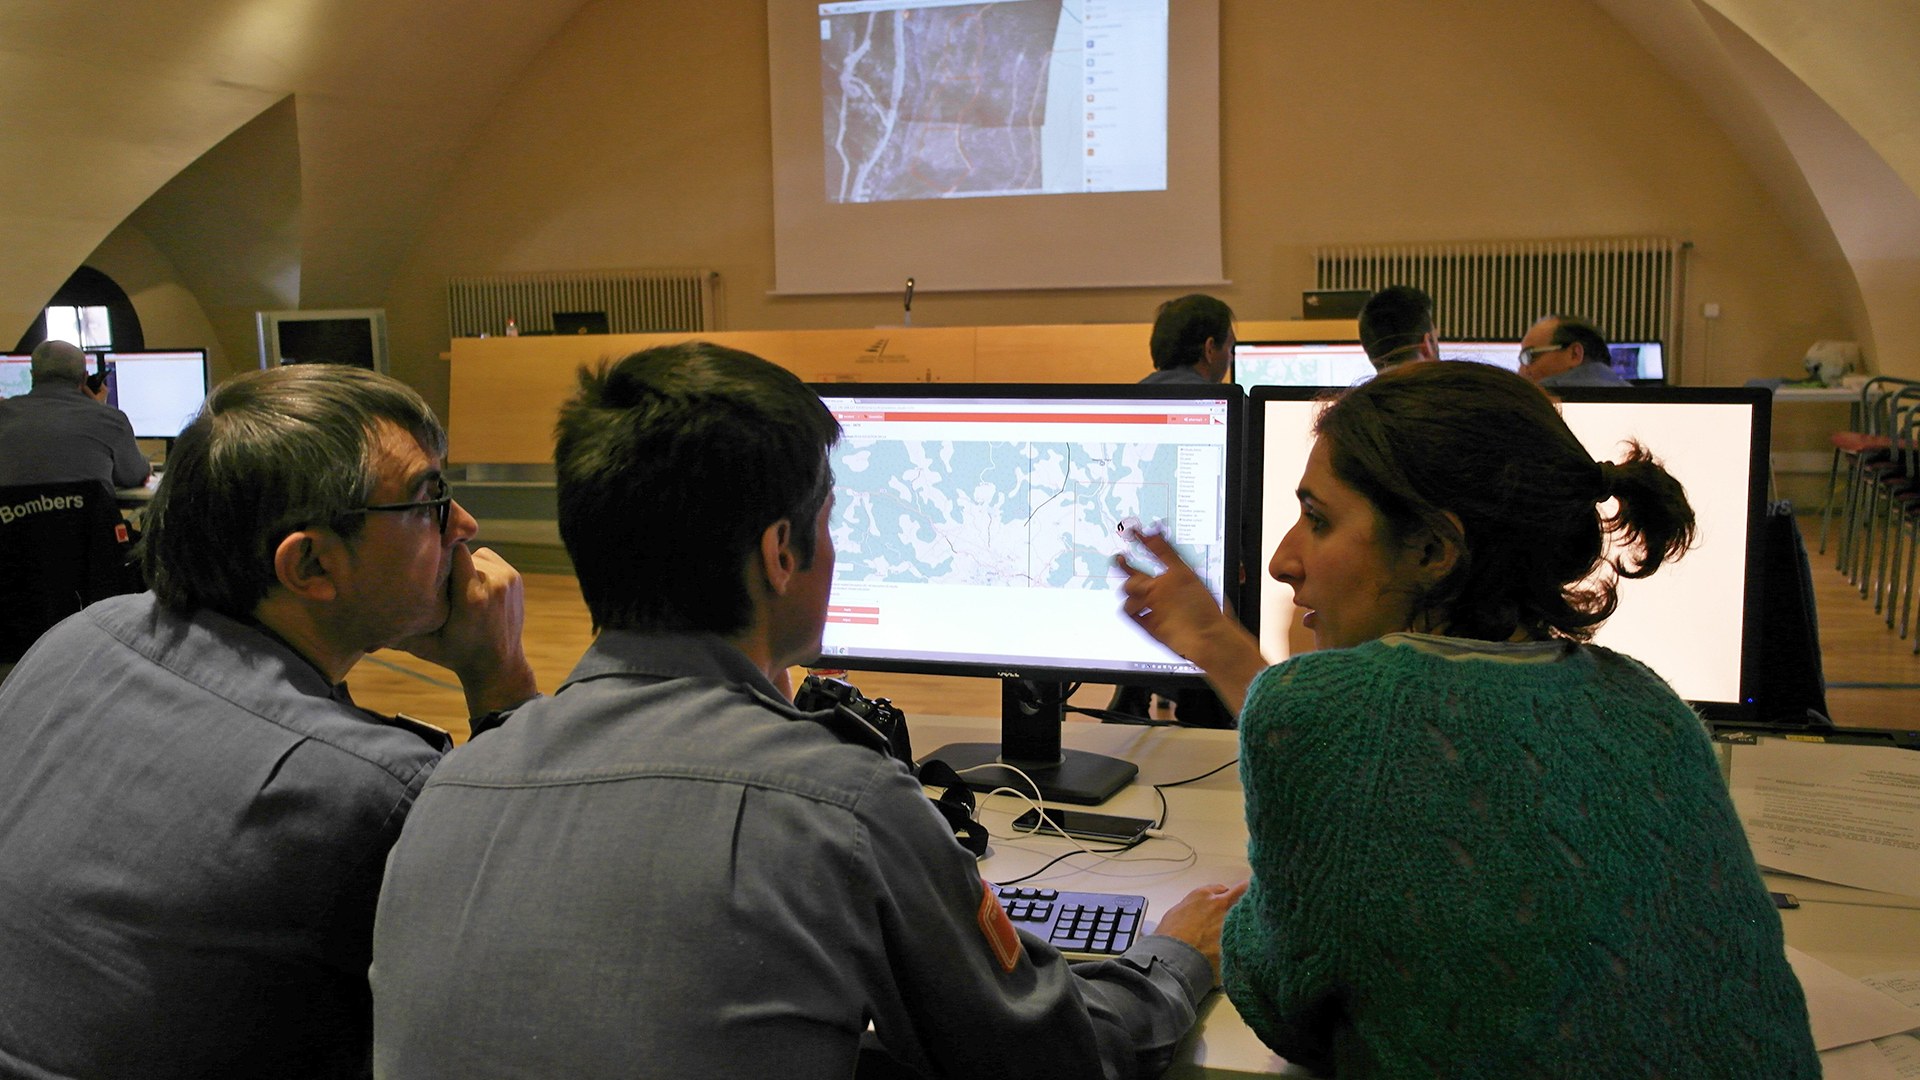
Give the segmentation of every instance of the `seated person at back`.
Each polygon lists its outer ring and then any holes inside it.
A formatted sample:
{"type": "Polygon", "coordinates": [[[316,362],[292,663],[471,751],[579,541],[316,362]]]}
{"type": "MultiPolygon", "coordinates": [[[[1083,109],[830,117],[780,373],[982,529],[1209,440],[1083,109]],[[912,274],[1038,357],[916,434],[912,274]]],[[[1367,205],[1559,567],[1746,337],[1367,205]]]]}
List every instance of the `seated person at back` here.
{"type": "Polygon", "coordinates": [[[1196,293],[1169,300],[1158,307],[1149,342],[1150,354],[1155,370],[1140,380],[1141,384],[1213,384],[1222,382],[1230,371],[1236,340],[1233,324],[1233,312],[1225,303],[1209,295],[1196,293]]]}
{"type": "Polygon", "coordinates": [[[1491,365],[1410,364],[1345,393],[1324,410],[1297,494],[1302,516],[1273,553],[1269,574],[1292,589],[1320,648],[1267,668],[1250,634],[1226,617],[1162,537],[1144,540],[1169,569],[1157,578],[1129,569],[1124,609],[1167,646],[1200,664],[1228,702],[1238,704],[1253,884],[1229,915],[1223,941],[1224,983],[1235,1006],[1260,1037],[1286,1058],[1332,1076],[1819,1076],[1802,990],[1785,959],[1781,927],[1728,796],[1704,724],[1662,679],[1631,658],[1585,642],[1615,607],[1615,575],[1646,577],[1690,545],[1694,518],[1681,486],[1643,447],[1632,445],[1621,462],[1594,462],[1538,387],[1491,365]]]}
{"type": "Polygon", "coordinates": [[[1522,339],[1520,374],[1544,387],[1625,387],[1633,385],[1614,370],[1606,342],[1595,326],[1586,320],[1566,315],[1551,315],[1537,321],[1522,339]]]}
{"type": "Polygon", "coordinates": [[[1363,348],[1377,371],[1384,372],[1405,363],[1437,360],[1439,356],[1435,330],[1434,303],[1430,295],[1418,288],[1406,285],[1390,285],[1372,294],[1358,316],[1358,332],[1363,348]]]}
{"type": "MultiPolygon", "coordinates": [[[[1158,308],[1148,344],[1156,370],[1139,381],[1143,385],[1187,384],[1204,385],[1221,383],[1229,373],[1237,341],[1230,307],[1213,296],[1195,293],[1167,301],[1158,308]]],[[[1124,717],[1152,718],[1155,697],[1172,704],[1174,720],[1187,727],[1232,728],[1234,716],[1207,687],[1128,683],[1117,685],[1106,710],[1124,717]]]]}
{"type": "Polygon", "coordinates": [[[150,474],[150,464],[141,452],[128,417],[104,402],[105,390],[93,391],[86,384],[86,354],[67,341],[45,341],[33,350],[31,362],[32,389],[25,395],[0,400],[0,487],[98,480],[118,489],[140,486],[150,474]]]}
{"type": "Polygon", "coordinates": [[[451,755],[420,795],[386,871],[374,938],[375,1066],[383,1077],[850,1077],[867,1027],[909,1069],[951,1076],[1154,1076],[1165,1068],[1211,987],[1219,921],[1240,888],[1196,889],[1126,956],[1074,969],[1048,944],[1016,934],[975,864],[878,730],[835,712],[803,713],[782,692],[788,666],[818,658],[833,573],[831,449],[840,427],[823,403],[792,374],[750,354],[696,342],[646,350],[582,376],[580,393],[561,410],[556,455],[560,531],[599,635],[558,693],[522,707],[496,731],[451,755]]]}

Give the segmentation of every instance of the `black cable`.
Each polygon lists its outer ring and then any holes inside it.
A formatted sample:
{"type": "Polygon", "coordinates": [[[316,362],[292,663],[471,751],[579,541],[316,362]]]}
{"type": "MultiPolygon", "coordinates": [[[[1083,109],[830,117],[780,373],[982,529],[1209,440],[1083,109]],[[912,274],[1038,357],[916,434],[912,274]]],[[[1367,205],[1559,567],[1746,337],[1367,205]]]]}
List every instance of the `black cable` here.
{"type": "Polygon", "coordinates": [[[1159,799],[1161,808],[1159,817],[1150,828],[1156,830],[1164,829],[1169,812],[1169,804],[1163,789],[1191,784],[1210,777],[1231,766],[1237,764],[1237,757],[1204,773],[1182,780],[1154,784],[1152,787],[1159,799]]]}

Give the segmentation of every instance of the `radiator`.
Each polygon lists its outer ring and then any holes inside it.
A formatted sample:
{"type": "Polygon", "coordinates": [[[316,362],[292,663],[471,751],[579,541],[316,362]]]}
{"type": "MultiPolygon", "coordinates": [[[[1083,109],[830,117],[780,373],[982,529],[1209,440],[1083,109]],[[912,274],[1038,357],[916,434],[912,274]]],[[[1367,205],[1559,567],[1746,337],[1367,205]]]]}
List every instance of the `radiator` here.
{"type": "Polygon", "coordinates": [[[1328,246],[1315,251],[1318,289],[1378,289],[1395,283],[1419,287],[1435,299],[1437,328],[1443,340],[1517,342],[1533,322],[1547,314],[1577,315],[1594,322],[1609,342],[1665,342],[1668,357],[1677,359],[1679,315],[1684,300],[1685,254],[1692,244],[1658,236],[1554,241],[1328,246]]]}
{"type": "Polygon", "coordinates": [[[556,272],[453,278],[446,286],[450,337],[473,337],[505,334],[509,318],[515,321],[520,333],[552,332],[555,313],[603,313],[610,333],[707,331],[718,329],[716,305],[717,272],[694,269],[556,272]]]}

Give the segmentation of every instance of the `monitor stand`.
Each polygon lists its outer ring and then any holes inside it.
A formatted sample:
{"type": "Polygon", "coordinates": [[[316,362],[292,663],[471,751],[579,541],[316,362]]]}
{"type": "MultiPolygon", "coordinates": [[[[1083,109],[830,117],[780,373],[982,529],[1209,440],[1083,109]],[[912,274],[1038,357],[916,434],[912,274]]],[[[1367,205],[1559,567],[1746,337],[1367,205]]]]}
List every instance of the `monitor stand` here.
{"type": "Polygon", "coordinates": [[[1065,684],[1008,678],[1002,680],[1002,741],[998,743],[957,743],[941,747],[920,760],[942,760],[959,772],[969,787],[981,792],[1003,787],[1032,795],[1035,783],[1042,801],[1092,805],[1101,804],[1132,781],[1139,771],[1132,762],[1100,754],[1063,748],[1060,742],[1067,692],[1065,684]],[[970,773],[965,770],[982,766],[1014,766],[1031,778],[1032,784],[1007,767],[987,767],[970,773]]]}

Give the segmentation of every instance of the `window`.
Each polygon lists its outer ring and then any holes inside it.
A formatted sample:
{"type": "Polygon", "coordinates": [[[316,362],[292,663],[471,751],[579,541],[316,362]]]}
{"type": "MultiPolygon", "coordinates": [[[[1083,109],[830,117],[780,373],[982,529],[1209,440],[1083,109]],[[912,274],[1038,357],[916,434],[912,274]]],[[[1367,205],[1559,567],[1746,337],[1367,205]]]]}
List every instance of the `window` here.
{"type": "Polygon", "coordinates": [[[114,344],[108,306],[50,306],[45,309],[47,339],[66,341],[86,350],[102,350],[112,348],[114,344]]]}

